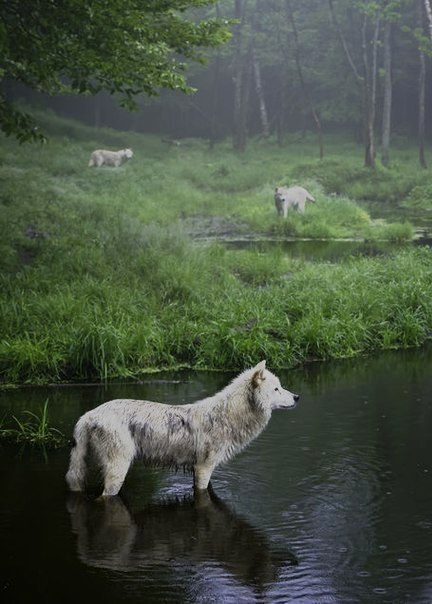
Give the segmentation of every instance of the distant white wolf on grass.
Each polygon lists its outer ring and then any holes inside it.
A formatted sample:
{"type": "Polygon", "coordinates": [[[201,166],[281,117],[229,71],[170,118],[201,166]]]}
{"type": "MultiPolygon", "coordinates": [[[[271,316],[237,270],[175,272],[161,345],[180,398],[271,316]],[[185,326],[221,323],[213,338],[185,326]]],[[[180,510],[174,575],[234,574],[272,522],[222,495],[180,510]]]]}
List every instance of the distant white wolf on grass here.
{"type": "Polygon", "coordinates": [[[194,472],[194,488],[200,490],[207,489],[213,470],[220,464],[226,462],[242,450],[261,433],[268,423],[274,409],[286,409],[294,407],[300,397],[282,388],[278,378],[265,368],[265,360],[254,367],[243,372],[217,394],[192,404],[172,405],[140,400],[120,399],[109,401],[84,414],[78,421],[74,430],[74,445],[71,452],[69,469],[66,475],[66,481],[72,491],[82,491],[85,487],[89,456],[95,460],[101,471],[104,484],[102,496],[114,496],[118,494],[133,461],[141,459],[146,465],[186,469],[194,472]]]}
{"type": "Polygon", "coordinates": [[[286,218],[287,217],[288,209],[292,208],[301,212],[304,212],[306,203],[307,200],[315,203],[314,197],[304,188],[299,186],[294,186],[292,187],[275,187],[274,198],[276,210],[279,216],[286,218]]]}
{"type": "Polygon", "coordinates": [[[117,151],[112,151],[99,149],[92,152],[90,158],[88,166],[91,167],[95,166],[100,167],[104,165],[118,167],[127,161],[132,158],[133,154],[132,150],[128,148],[117,151]]]}

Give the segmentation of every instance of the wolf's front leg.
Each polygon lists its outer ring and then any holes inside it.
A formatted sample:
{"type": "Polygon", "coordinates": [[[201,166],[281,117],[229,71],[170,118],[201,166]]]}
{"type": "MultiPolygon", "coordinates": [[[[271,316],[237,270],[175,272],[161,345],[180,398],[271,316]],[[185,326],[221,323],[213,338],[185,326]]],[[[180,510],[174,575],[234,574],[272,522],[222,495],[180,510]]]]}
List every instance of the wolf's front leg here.
{"type": "Polygon", "coordinates": [[[202,464],[198,464],[194,466],[194,488],[198,490],[203,490],[207,489],[213,471],[215,467],[215,464],[204,463],[202,464]]]}

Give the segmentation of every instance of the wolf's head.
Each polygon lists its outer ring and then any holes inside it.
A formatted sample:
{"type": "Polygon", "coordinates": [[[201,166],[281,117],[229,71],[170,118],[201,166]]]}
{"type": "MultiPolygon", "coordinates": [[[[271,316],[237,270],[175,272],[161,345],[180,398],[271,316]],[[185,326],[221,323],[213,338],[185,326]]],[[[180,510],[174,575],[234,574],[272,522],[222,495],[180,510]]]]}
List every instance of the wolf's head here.
{"type": "Polygon", "coordinates": [[[282,188],[278,187],[276,187],[274,191],[274,197],[275,201],[283,201],[285,198],[284,190],[282,188]]]}
{"type": "Polygon", "coordinates": [[[295,407],[299,399],[299,395],[293,393],[283,388],[278,378],[266,368],[266,361],[262,361],[252,369],[252,384],[254,395],[254,399],[256,404],[266,409],[286,409],[295,407]]]}

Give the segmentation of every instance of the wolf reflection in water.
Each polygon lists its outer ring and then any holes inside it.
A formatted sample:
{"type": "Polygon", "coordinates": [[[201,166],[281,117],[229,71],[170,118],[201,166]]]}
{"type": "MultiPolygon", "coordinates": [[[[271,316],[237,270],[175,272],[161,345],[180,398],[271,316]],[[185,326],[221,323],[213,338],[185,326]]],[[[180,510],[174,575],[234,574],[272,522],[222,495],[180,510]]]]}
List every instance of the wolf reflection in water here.
{"type": "Polygon", "coordinates": [[[264,534],[238,515],[214,493],[211,487],[207,491],[177,499],[170,499],[149,505],[137,513],[132,513],[120,496],[93,501],[80,494],[72,494],[67,502],[73,530],[77,535],[77,546],[79,559],[89,566],[128,573],[165,565],[169,570],[175,560],[175,568],[197,571],[207,564],[216,562],[225,568],[234,579],[259,591],[274,582],[282,569],[298,564],[296,559],[290,552],[271,545],[264,534]]]}

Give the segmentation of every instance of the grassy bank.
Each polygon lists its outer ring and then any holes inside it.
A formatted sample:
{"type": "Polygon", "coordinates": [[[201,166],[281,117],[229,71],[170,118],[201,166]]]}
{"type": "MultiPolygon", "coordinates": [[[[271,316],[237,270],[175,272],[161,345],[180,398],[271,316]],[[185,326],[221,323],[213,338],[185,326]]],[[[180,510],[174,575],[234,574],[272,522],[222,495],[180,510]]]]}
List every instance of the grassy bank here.
{"type": "MultiPolygon", "coordinates": [[[[421,345],[432,333],[432,258],[429,249],[405,250],[388,257],[350,259],[338,265],[291,260],[280,249],[264,255],[256,251],[227,250],[219,244],[197,245],[185,231],[190,219],[221,217],[239,232],[317,237],[355,237],[403,239],[413,236],[410,224],[377,224],[342,191],[335,197],[320,176],[321,165],[311,158],[309,176],[305,167],[315,151],[309,146],[281,149],[269,143],[255,146],[241,158],[232,154],[227,143],[210,152],[203,141],[188,140],[173,148],[155,137],[90,129],[50,116],[46,124],[53,137],[45,147],[21,146],[3,138],[0,151],[1,255],[0,309],[1,317],[0,369],[2,382],[37,382],[129,376],[151,369],[178,366],[237,369],[266,357],[272,367],[289,367],[308,360],[352,356],[383,348],[421,345]],[[318,201],[303,216],[295,214],[284,223],[277,219],[272,196],[273,186],[293,182],[308,187],[318,201]],[[136,156],[118,170],[86,168],[90,152],[97,147],[121,148],[131,146],[136,156]]],[[[361,163],[361,149],[335,142],[327,166],[334,179],[344,162],[361,163]]],[[[413,167],[407,164],[404,178],[412,179],[413,167]]]]}

